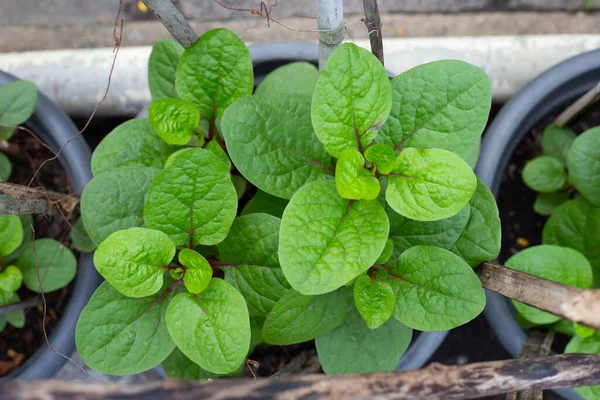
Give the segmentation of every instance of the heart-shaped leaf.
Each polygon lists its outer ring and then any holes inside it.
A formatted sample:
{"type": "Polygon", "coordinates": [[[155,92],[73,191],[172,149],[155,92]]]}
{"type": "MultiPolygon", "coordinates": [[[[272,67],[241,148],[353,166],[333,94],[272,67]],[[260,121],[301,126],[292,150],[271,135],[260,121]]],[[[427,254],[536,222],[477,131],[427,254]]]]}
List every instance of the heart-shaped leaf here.
{"type": "Polygon", "coordinates": [[[55,240],[47,238],[38,239],[24,247],[16,264],[20,268],[23,275],[23,282],[27,288],[35,292],[52,292],[65,286],[73,280],[76,274],[77,268],[77,261],[71,250],[55,240]]]}
{"type": "Polygon", "coordinates": [[[353,149],[346,149],[340,155],[336,165],[336,170],[335,177],[337,190],[341,197],[348,199],[359,200],[363,199],[370,200],[377,198],[380,188],[378,180],[369,171],[364,168],[365,161],[362,155],[357,151],[353,149]]]}
{"type": "Polygon", "coordinates": [[[523,170],[522,176],[525,183],[531,189],[541,193],[550,193],[559,190],[566,184],[567,178],[567,174],[561,161],[551,156],[540,156],[532,160],[526,164],[523,170]]]}
{"type": "Polygon", "coordinates": [[[395,158],[396,158],[394,150],[391,146],[384,144],[376,144],[368,147],[365,153],[365,158],[370,162],[376,165],[378,172],[382,174],[389,174],[393,170],[395,163],[395,158]]]}
{"type": "Polygon", "coordinates": [[[213,272],[211,267],[207,260],[200,254],[190,249],[182,249],[179,253],[178,258],[180,263],[187,268],[184,277],[184,285],[189,292],[193,294],[199,294],[207,287],[212,277],[213,272]]]}
{"type": "Polygon", "coordinates": [[[542,137],[542,144],[543,152],[547,155],[558,159],[565,167],[567,163],[567,155],[573,142],[576,138],[576,134],[569,128],[550,124],[544,129],[542,137]]]}
{"type": "Polygon", "coordinates": [[[37,90],[34,84],[27,81],[20,80],[8,83],[0,87],[0,123],[6,126],[0,126],[0,139],[7,140],[11,137],[15,127],[27,121],[33,113],[37,102],[37,90]]]}
{"type": "Polygon", "coordinates": [[[378,280],[366,275],[358,277],[354,285],[354,299],[358,310],[370,329],[377,329],[387,321],[393,314],[395,303],[395,294],[391,286],[388,282],[378,280]]]}
{"type": "Polygon", "coordinates": [[[151,125],[155,132],[167,143],[177,145],[183,145],[189,142],[193,135],[197,132],[200,121],[200,113],[194,104],[182,99],[174,98],[165,98],[151,103],[148,109],[149,119],[151,125]]]}
{"type": "Polygon", "coordinates": [[[0,271],[0,291],[8,292],[12,293],[17,291],[21,286],[23,280],[23,276],[21,270],[15,266],[8,266],[0,271]]]}

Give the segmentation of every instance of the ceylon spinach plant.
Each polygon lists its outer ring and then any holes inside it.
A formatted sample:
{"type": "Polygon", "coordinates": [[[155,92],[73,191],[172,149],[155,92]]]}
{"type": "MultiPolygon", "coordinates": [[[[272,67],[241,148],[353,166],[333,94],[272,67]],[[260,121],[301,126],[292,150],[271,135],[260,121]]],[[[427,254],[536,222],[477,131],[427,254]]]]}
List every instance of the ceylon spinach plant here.
{"type": "Polygon", "coordinates": [[[95,370],[116,375],[141,372],[162,363],[168,375],[181,378],[203,378],[236,373],[256,343],[289,345],[314,339],[323,369],[331,374],[393,370],[410,343],[413,329],[425,331],[447,330],[468,322],[481,312],[486,302],[482,285],[471,268],[499,254],[500,224],[495,199],[464,159],[473,161],[491,107],[490,79],[478,68],[460,61],[442,61],[419,66],[390,81],[384,68],[370,52],[346,43],[336,50],[321,73],[308,63],[294,63],[276,70],[253,92],[252,62],[242,41],[226,29],[217,29],[204,34],[188,50],[168,40],[156,44],[149,59],[149,78],[153,101],[147,119],[130,120],[110,133],[95,151],[92,161],[93,179],[82,194],[84,226],[98,245],[93,261],[106,280],[95,293],[79,320],[76,338],[81,357],[95,370]],[[238,216],[238,188],[247,187],[243,178],[259,189],[238,216]]]}

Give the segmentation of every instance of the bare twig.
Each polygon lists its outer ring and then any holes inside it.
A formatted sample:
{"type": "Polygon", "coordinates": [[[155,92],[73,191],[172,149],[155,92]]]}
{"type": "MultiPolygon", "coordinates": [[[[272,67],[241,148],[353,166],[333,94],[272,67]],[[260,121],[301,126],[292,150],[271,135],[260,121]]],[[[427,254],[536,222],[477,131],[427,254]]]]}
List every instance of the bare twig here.
{"type": "Polygon", "coordinates": [[[554,123],[555,125],[564,126],[572,119],[587,107],[600,100],[600,82],[596,86],[586,93],[581,97],[574,103],[566,109],[555,119],[554,123]]]}
{"type": "Polygon", "coordinates": [[[367,28],[372,52],[380,61],[383,66],[384,64],[384,58],[382,38],[382,24],[378,8],[377,0],[363,0],[363,6],[365,14],[365,19],[364,21],[367,28]]]}
{"type": "Polygon", "coordinates": [[[19,302],[3,306],[0,306],[0,315],[7,314],[14,311],[22,310],[35,307],[42,305],[42,299],[36,296],[19,302]]]}
{"type": "Polygon", "coordinates": [[[174,5],[170,0],[143,0],[143,2],[154,15],[167,29],[171,34],[185,49],[194,43],[198,37],[197,33],[193,29],[186,19],[174,5]]]}
{"type": "Polygon", "coordinates": [[[57,208],[46,200],[39,199],[31,200],[26,200],[14,199],[12,200],[8,200],[0,201],[0,215],[22,215],[35,214],[60,215],[60,213],[57,208]]]}
{"type": "Polygon", "coordinates": [[[323,69],[328,59],[335,50],[342,42],[346,33],[346,28],[343,19],[343,4],[342,0],[315,0],[317,11],[317,22],[319,33],[319,70],[323,69]]]}
{"type": "Polygon", "coordinates": [[[47,190],[43,188],[35,188],[12,183],[4,182],[0,181],[0,193],[13,197],[20,200],[46,200],[52,203],[60,205],[66,212],[73,212],[79,203],[79,197],[74,194],[70,195],[58,192],[47,190]]]}

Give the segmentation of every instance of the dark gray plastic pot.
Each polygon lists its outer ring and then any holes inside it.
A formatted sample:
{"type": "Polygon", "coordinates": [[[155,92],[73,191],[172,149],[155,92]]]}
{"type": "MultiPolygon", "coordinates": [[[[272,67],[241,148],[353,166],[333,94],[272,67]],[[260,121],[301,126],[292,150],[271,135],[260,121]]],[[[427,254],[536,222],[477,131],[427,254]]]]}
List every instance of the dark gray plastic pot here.
{"type": "MultiPolygon", "coordinates": [[[[54,350],[70,357],[75,348],[75,329],[77,321],[82,310],[101,281],[92,262],[92,255],[88,254],[80,256],[78,271],[70,298],[59,322],[48,338],[54,350]]],[[[38,135],[40,139],[57,151],[72,137],[79,131],[69,117],[42,93],[38,91],[38,101],[33,115],[26,125],[38,135]]],[[[90,166],[91,152],[83,137],[80,136],[70,142],[61,153],[60,160],[68,175],[74,190],[83,188],[92,177],[90,166]]],[[[2,379],[45,379],[53,377],[67,360],[63,357],[54,353],[44,344],[34,355],[25,361],[23,365],[2,379]]],[[[13,76],[0,71],[0,86],[18,79],[13,76]]]]}
{"type": "MultiPolygon", "coordinates": [[[[490,188],[496,197],[498,197],[502,178],[511,157],[521,140],[538,121],[570,103],[590,89],[600,81],[600,50],[595,50],[569,59],[546,71],[525,87],[503,107],[488,129],[483,139],[479,162],[475,171],[490,188]]],[[[503,345],[513,357],[517,357],[527,335],[514,318],[515,310],[508,299],[498,294],[488,291],[485,316],[503,345]]],[[[580,400],[583,398],[571,389],[557,389],[557,393],[570,400],[580,400]]]]}

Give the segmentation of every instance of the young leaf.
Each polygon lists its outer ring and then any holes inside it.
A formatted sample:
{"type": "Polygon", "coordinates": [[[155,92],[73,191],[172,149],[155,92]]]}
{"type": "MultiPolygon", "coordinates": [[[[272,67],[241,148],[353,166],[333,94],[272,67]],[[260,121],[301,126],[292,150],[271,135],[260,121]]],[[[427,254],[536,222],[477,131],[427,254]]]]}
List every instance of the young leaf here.
{"type": "Polygon", "coordinates": [[[194,104],[199,110],[202,118],[213,122],[222,116],[226,108],[238,99],[251,95],[253,90],[253,75],[252,62],[248,51],[244,43],[232,32],[223,28],[218,28],[205,33],[192,45],[186,49],[181,58],[176,71],[176,88],[180,97],[194,104]]]}
{"type": "Polygon", "coordinates": [[[313,295],[331,292],[367,270],[377,259],[384,249],[389,231],[389,223],[385,212],[377,200],[367,200],[355,201],[344,199],[338,195],[334,181],[313,182],[304,186],[292,198],[282,217],[279,248],[279,258],[282,269],[290,285],[302,294],[313,295]]]}
{"type": "Polygon", "coordinates": [[[389,269],[390,282],[396,291],[396,306],[394,312],[395,318],[409,327],[424,331],[440,331],[454,328],[472,320],[483,311],[485,304],[485,294],[480,281],[470,266],[458,256],[446,250],[431,246],[415,246],[402,253],[395,266],[389,269]]]}
{"type": "Polygon", "coordinates": [[[526,164],[523,170],[522,175],[524,183],[531,189],[541,193],[550,193],[561,189],[566,183],[567,175],[563,165],[558,159],[550,156],[540,156],[532,160],[526,164]]]}
{"type": "Polygon", "coordinates": [[[163,286],[163,276],[166,271],[165,267],[173,260],[176,251],[175,246],[168,236],[162,232],[155,230],[143,228],[131,228],[113,233],[100,244],[94,254],[94,263],[99,273],[117,290],[128,297],[140,298],[153,295],[163,286]]]}
{"type": "MultiPolygon", "coordinates": [[[[16,310],[6,314],[6,321],[12,326],[20,329],[24,327],[25,323],[25,315],[24,310],[16,310]]],[[[9,304],[17,303],[21,300],[17,293],[13,293],[12,298],[9,304]]]]}
{"type": "Polygon", "coordinates": [[[473,152],[485,127],[491,106],[491,83],[484,71],[477,67],[461,61],[453,60],[444,60],[421,65],[401,74],[392,80],[393,100],[390,116],[381,129],[376,143],[384,143],[394,147],[398,150],[408,147],[424,149],[436,148],[450,150],[465,160],[473,152]]]}
{"type": "Polygon", "coordinates": [[[553,213],[556,208],[565,202],[569,199],[569,194],[565,192],[556,192],[552,193],[539,193],[537,196],[533,206],[535,212],[540,215],[545,216],[549,216],[553,213]]]}
{"type": "Polygon", "coordinates": [[[395,294],[391,286],[388,282],[378,280],[367,275],[363,275],[358,278],[354,285],[354,298],[358,311],[367,324],[370,329],[377,329],[387,321],[393,314],[395,303],[395,294]]]}
{"type": "Polygon", "coordinates": [[[243,176],[261,190],[275,196],[288,199],[306,183],[331,177],[334,173],[331,158],[317,140],[310,121],[310,97],[291,94],[280,94],[248,97],[237,102],[227,109],[220,124],[231,159],[243,176]]]}
{"type": "Polygon", "coordinates": [[[169,378],[184,380],[199,380],[216,379],[222,376],[220,375],[211,373],[203,369],[198,365],[192,361],[176,347],[171,353],[162,363],[162,367],[169,378]]]}
{"type": "Polygon", "coordinates": [[[174,98],[167,98],[150,103],[148,110],[150,124],[159,137],[169,144],[178,145],[184,145],[189,142],[198,129],[200,121],[200,112],[192,103],[182,99],[174,98]]]}
{"type": "MultiPolygon", "coordinates": [[[[573,337],[567,345],[565,349],[565,353],[579,353],[600,354],[600,336],[596,335],[587,338],[573,337]]],[[[588,386],[584,387],[578,387],[574,388],[577,393],[586,399],[592,400],[600,398],[600,386],[588,386]]]]}
{"type": "Polygon", "coordinates": [[[597,331],[593,328],[592,328],[573,322],[574,328],[577,336],[584,338],[586,338],[596,334],[597,331]]]}
{"type": "Polygon", "coordinates": [[[21,286],[23,280],[23,276],[21,270],[15,266],[8,266],[0,272],[0,290],[5,292],[12,293],[16,292],[21,286]]]}
{"type": "Polygon", "coordinates": [[[387,263],[392,256],[394,251],[394,243],[389,238],[386,242],[384,249],[378,259],[376,260],[375,264],[383,264],[387,263]]]}
{"type": "Polygon", "coordinates": [[[109,133],[100,143],[92,155],[91,168],[94,176],[107,171],[121,167],[134,166],[162,169],[166,160],[177,148],[168,144],[157,135],[152,128],[147,118],[140,118],[128,121],[120,125],[109,133]]]}
{"type": "Polygon", "coordinates": [[[368,51],[350,43],[345,43],[338,47],[329,59],[325,67],[319,76],[312,100],[311,113],[312,122],[317,136],[324,145],[326,150],[335,157],[339,157],[342,151],[349,148],[362,151],[377,135],[377,129],[387,120],[392,104],[392,92],[387,73],[377,58],[368,51]]]}
{"type": "Polygon", "coordinates": [[[567,163],[567,154],[572,144],[576,137],[576,135],[569,127],[563,127],[551,124],[544,129],[542,137],[542,147],[544,154],[558,159],[565,167],[567,163]]]}
{"type": "Polygon", "coordinates": [[[107,282],[102,283],[95,292],[82,312],[76,327],[76,343],[78,351],[88,366],[99,373],[114,375],[130,375],[147,371],[162,362],[174,349],[175,345],[170,336],[165,323],[165,314],[170,301],[174,296],[175,290],[168,290],[173,281],[166,281],[160,292],[150,297],[136,299],[127,297],[115,289],[107,282]]]}
{"type": "Polygon", "coordinates": [[[23,227],[20,218],[14,215],[0,215],[0,256],[6,256],[17,250],[23,241],[23,227]]]}
{"type": "MultiPolygon", "coordinates": [[[[568,285],[583,288],[591,288],[593,281],[591,265],[581,253],[570,248],[551,245],[541,245],[525,249],[509,258],[505,264],[509,267],[532,275],[568,285]]],[[[551,314],[521,303],[513,301],[514,306],[521,315],[531,322],[542,325],[557,322],[561,318],[551,314]]]]}
{"type": "Polygon", "coordinates": [[[266,76],[264,80],[259,84],[255,91],[255,95],[268,94],[293,93],[312,96],[317,82],[318,74],[317,68],[313,65],[307,62],[294,62],[285,65],[274,70],[266,76]]]}
{"type": "Polygon", "coordinates": [[[377,329],[370,329],[361,318],[355,307],[352,307],[352,311],[348,312],[343,322],[335,329],[323,336],[317,337],[316,344],[318,355],[324,371],[329,375],[346,374],[358,374],[388,371],[393,371],[411,342],[412,330],[394,319],[390,319],[377,329]]]}
{"type": "Polygon", "coordinates": [[[143,212],[146,193],[150,184],[159,171],[158,169],[135,166],[114,169],[96,176],[87,184],[82,194],[81,203],[82,218],[87,231],[91,239],[96,243],[100,243],[113,232],[124,229],[143,226],[143,212]]]}
{"type": "Polygon", "coordinates": [[[393,170],[395,163],[395,155],[394,150],[391,146],[383,144],[376,144],[368,147],[365,153],[365,158],[370,162],[376,165],[378,172],[382,174],[389,174],[393,170]]]}
{"type": "Polygon", "coordinates": [[[244,297],[247,303],[250,316],[266,316],[281,297],[289,290],[289,286],[279,266],[278,257],[278,250],[280,222],[278,218],[265,214],[252,214],[236,218],[226,239],[218,245],[221,263],[224,267],[226,281],[233,285],[244,297]]]}
{"type": "Polygon", "coordinates": [[[264,341],[270,344],[287,345],[305,342],[325,334],[335,328],[343,321],[348,309],[348,295],[341,289],[324,295],[306,296],[291,290],[280,299],[266,318],[262,331],[264,341]]]}
{"type": "Polygon", "coordinates": [[[450,217],[457,214],[469,201],[477,187],[477,180],[471,168],[459,157],[447,150],[406,148],[398,157],[392,174],[388,176],[388,184],[386,194],[386,199],[392,208],[401,215],[418,221],[432,221],[450,217]]]}
{"type": "Polygon", "coordinates": [[[207,260],[200,254],[190,249],[182,249],[179,253],[178,257],[181,264],[187,268],[184,277],[184,285],[189,292],[193,294],[199,294],[207,287],[212,277],[213,272],[211,267],[207,260]]]}
{"type": "Polygon", "coordinates": [[[77,266],[77,261],[71,250],[64,246],[56,240],[45,238],[43,239],[37,239],[34,243],[30,243],[23,249],[17,262],[17,265],[23,274],[23,282],[28,289],[35,292],[40,292],[40,281],[42,292],[52,292],[65,286],[73,280],[76,274],[77,266]]]}
{"type": "Polygon", "coordinates": [[[581,194],[583,196],[594,205],[600,206],[600,165],[596,151],[600,146],[600,127],[595,127],[584,132],[575,139],[567,155],[567,168],[569,172],[569,179],[581,194]]]}
{"type": "Polygon", "coordinates": [[[172,40],[160,40],[153,45],[148,62],[148,83],[153,101],[159,100],[165,98],[177,96],[175,88],[176,69],[184,49],[180,44],[172,40]]]}
{"type": "Polygon", "coordinates": [[[235,371],[243,362],[248,352],[251,334],[248,311],[243,297],[229,284],[221,279],[213,278],[206,289],[198,295],[187,293],[178,294],[171,302],[166,312],[166,322],[170,334],[179,349],[189,358],[205,370],[218,374],[227,374],[235,371]]]}
{"type": "Polygon", "coordinates": [[[289,201],[278,197],[272,196],[262,191],[258,190],[254,196],[246,205],[240,215],[244,215],[256,213],[263,213],[275,216],[280,219],[289,201]]]}
{"type": "Polygon", "coordinates": [[[37,90],[34,84],[27,81],[19,80],[4,85],[0,87],[0,123],[6,126],[0,126],[0,139],[8,140],[11,136],[15,127],[27,121],[33,113],[37,102],[37,90]]]}
{"type": "Polygon", "coordinates": [[[219,158],[209,151],[197,148],[192,148],[180,153],[167,168],[160,172],[149,187],[144,212],[144,221],[147,227],[160,230],[168,234],[176,245],[185,245],[191,248],[199,244],[210,245],[218,243],[225,238],[237,211],[237,194],[231,181],[229,169],[219,158]]]}
{"type": "Polygon", "coordinates": [[[73,227],[70,231],[70,237],[74,247],[77,250],[84,253],[91,253],[96,249],[96,245],[89,236],[85,228],[82,217],[78,217],[73,225],[73,227]]]}
{"type": "Polygon", "coordinates": [[[337,190],[341,197],[348,199],[361,200],[361,199],[370,200],[377,198],[380,190],[379,181],[369,171],[365,169],[365,160],[361,153],[353,149],[346,149],[340,155],[336,165],[336,169],[335,178],[337,190]]]}
{"type": "Polygon", "coordinates": [[[8,181],[12,171],[12,167],[10,161],[7,156],[3,153],[0,152],[0,180],[3,181],[8,181]]]}

